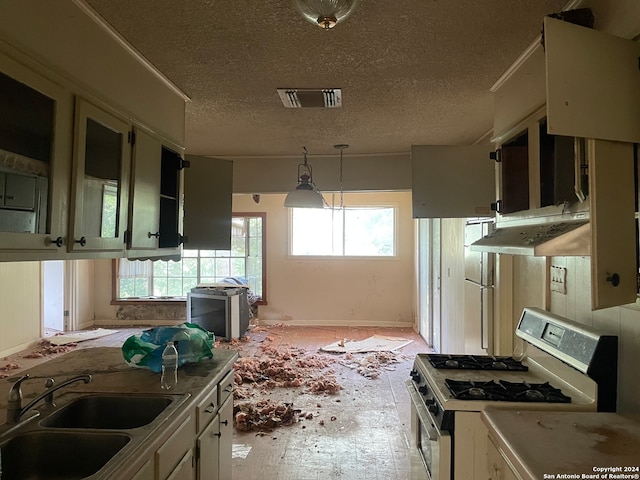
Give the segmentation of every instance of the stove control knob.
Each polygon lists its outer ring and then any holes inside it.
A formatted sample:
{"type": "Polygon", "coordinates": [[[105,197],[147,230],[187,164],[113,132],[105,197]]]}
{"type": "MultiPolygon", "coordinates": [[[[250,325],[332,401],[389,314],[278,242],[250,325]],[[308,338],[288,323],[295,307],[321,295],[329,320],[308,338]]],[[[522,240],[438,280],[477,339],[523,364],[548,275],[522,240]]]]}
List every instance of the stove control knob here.
{"type": "Polygon", "coordinates": [[[417,383],[419,383],[421,379],[419,372],[415,370],[410,371],[410,375],[413,381],[417,383]]]}
{"type": "Polygon", "coordinates": [[[439,412],[439,406],[434,402],[430,405],[429,404],[428,409],[432,414],[437,415],[439,412]]]}
{"type": "Polygon", "coordinates": [[[429,388],[427,385],[423,385],[418,388],[418,391],[424,395],[425,395],[429,393],[429,388]]]}

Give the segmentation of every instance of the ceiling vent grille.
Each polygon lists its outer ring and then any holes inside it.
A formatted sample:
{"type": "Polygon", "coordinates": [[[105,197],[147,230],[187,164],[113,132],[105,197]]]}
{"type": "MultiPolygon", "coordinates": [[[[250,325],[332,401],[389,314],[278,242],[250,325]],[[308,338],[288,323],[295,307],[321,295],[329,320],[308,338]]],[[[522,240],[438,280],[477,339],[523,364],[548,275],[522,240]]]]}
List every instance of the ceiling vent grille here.
{"type": "Polygon", "coordinates": [[[277,89],[278,94],[283,104],[287,108],[336,108],[342,106],[341,88],[303,89],[284,88],[282,89],[277,89]]]}

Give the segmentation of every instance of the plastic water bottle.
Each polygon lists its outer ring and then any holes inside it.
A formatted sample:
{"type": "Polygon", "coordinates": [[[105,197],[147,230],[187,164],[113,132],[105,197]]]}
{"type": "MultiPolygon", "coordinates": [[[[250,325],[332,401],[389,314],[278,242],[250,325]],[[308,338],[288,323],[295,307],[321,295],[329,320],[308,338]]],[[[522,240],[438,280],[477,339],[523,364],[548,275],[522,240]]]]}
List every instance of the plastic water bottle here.
{"type": "Polygon", "coordinates": [[[178,354],[177,350],[174,344],[176,342],[168,342],[162,354],[162,365],[161,388],[166,390],[170,390],[175,388],[177,384],[178,354]]]}

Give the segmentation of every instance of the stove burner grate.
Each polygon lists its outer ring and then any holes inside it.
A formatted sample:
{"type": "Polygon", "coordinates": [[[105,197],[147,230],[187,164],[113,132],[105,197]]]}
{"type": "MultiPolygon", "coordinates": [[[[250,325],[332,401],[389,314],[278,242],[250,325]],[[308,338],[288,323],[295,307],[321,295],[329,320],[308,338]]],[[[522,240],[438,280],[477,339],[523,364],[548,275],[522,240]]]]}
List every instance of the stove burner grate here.
{"type": "Polygon", "coordinates": [[[472,355],[457,355],[435,354],[428,354],[427,357],[432,366],[437,369],[457,369],[480,370],[511,371],[527,371],[528,367],[511,357],[505,356],[496,357],[494,356],[472,355]]]}
{"type": "Polygon", "coordinates": [[[571,398],[565,395],[558,389],[552,386],[548,382],[542,383],[512,382],[501,380],[497,381],[462,381],[450,379],[445,379],[445,383],[455,399],[464,400],[479,400],[525,402],[564,403],[571,403],[571,398]]]}

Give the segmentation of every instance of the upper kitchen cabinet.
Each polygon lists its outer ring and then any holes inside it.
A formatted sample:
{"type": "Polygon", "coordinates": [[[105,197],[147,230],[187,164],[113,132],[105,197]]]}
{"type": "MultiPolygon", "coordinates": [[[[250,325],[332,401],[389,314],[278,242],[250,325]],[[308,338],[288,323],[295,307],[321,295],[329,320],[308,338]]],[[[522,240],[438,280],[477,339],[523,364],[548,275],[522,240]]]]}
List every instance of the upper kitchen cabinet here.
{"type": "Polygon", "coordinates": [[[71,224],[68,246],[70,252],[92,252],[94,257],[98,251],[112,257],[122,256],[124,249],[124,239],[127,222],[131,149],[131,131],[130,124],[110,113],[78,97],[76,104],[76,119],[75,126],[71,224]]]}
{"type": "Polygon", "coordinates": [[[0,43],[0,121],[0,260],[14,260],[29,259],[35,252],[41,259],[54,258],[64,253],[67,233],[67,217],[71,145],[71,136],[73,117],[73,96],[59,84],[40,74],[28,62],[22,62],[19,56],[8,46],[0,43]]]}
{"type": "Polygon", "coordinates": [[[604,33],[551,18],[544,18],[544,42],[547,79],[546,86],[548,130],[550,134],[625,142],[640,142],[640,70],[638,60],[640,56],[640,43],[624,39],[604,33]]]}
{"type": "Polygon", "coordinates": [[[188,164],[184,174],[184,249],[223,250],[230,250],[231,244],[232,197],[233,162],[215,158],[187,155],[186,160],[188,164]]]}
{"type": "Polygon", "coordinates": [[[465,218],[491,215],[490,205],[495,202],[495,169],[492,163],[487,161],[491,147],[482,145],[462,146],[440,146],[412,145],[411,150],[413,218],[465,218]]]}
{"type": "Polygon", "coordinates": [[[182,242],[182,197],[183,185],[181,171],[184,165],[181,153],[183,149],[167,141],[140,127],[134,127],[129,222],[127,238],[127,258],[139,258],[180,255],[180,246],[182,242]]]}

